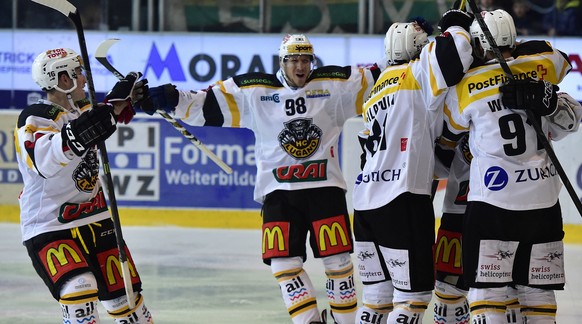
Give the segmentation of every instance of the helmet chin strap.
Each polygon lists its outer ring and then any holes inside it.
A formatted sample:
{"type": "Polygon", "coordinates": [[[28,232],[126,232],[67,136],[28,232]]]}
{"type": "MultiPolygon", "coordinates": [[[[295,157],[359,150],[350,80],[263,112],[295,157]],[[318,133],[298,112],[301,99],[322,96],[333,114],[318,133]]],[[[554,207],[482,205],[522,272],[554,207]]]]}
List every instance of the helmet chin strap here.
{"type": "Polygon", "coordinates": [[[72,109],[80,114],[81,113],[80,109],[75,102],[72,97],[72,93],[77,87],[78,86],[76,78],[72,78],[73,83],[73,87],[71,89],[65,90],[61,88],[58,85],[54,88],[58,91],[65,94],[67,98],[67,100],[69,104],[72,109]]]}
{"type": "Polygon", "coordinates": [[[285,65],[284,67],[285,61],[286,60],[281,60],[280,63],[280,69],[284,80],[290,88],[296,89],[298,88],[288,77],[285,71],[285,65]]]}

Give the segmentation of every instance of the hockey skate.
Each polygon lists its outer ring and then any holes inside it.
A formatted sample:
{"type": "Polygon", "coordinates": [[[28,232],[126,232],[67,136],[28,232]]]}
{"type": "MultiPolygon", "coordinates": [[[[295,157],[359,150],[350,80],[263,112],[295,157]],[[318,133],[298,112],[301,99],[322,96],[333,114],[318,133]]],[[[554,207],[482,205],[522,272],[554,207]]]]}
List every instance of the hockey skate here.
{"type": "MultiPolygon", "coordinates": [[[[327,324],[327,310],[323,310],[321,314],[321,321],[319,322],[312,322],[309,324],[327,324]]],[[[337,322],[335,322],[335,320],[333,316],[333,312],[331,311],[329,312],[331,317],[332,323],[329,324],[337,324],[337,322]]]]}

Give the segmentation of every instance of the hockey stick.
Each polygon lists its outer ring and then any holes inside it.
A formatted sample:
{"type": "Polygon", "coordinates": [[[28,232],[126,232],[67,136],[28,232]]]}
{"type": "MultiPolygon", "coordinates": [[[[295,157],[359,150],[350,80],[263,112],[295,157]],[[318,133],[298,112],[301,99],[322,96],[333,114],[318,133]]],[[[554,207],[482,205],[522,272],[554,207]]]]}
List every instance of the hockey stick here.
{"type": "MultiPolygon", "coordinates": [[[[182,126],[177,120],[172,117],[165,111],[159,108],[156,112],[160,115],[193,144],[205,154],[223,170],[229,175],[234,171],[230,167],[211,151],[197,138],[182,126]]],[[[97,61],[103,65],[107,70],[111,72],[119,79],[123,79],[124,77],[120,72],[111,65],[107,58],[107,52],[112,45],[120,40],[114,38],[105,40],[97,47],[95,54],[97,61]]]]}
{"type": "MultiPolygon", "coordinates": [[[[528,118],[535,130],[538,138],[546,151],[551,161],[554,165],[565,187],[581,217],[582,215],[582,204],[555,153],[550,143],[544,134],[544,133],[533,112],[529,109],[525,109],[528,118]]],[[[491,45],[492,49],[504,72],[509,79],[513,80],[514,77],[509,67],[497,45],[481,14],[481,12],[475,3],[475,0],[468,0],[469,5],[489,44],[491,45]]]]}
{"type": "MultiPolygon", "coordinates": [[[[105,179],[108,197],[110,202],[111,216],[113,222],[119,254],[119,260],[121,265],[124,284],[130,310],[135,307],[135,303],[133,287],[126,252],[126,246],[123,237],[114,190],[112,177],[105,142],[100,142],[98,147],[104,172],[106,179],[105,179]]],[[[74,24],[77,34],[86,77],[89,96],[89,99],[93,107],[96,107],[95,90],[90,66],[90,62],[88,53],[82,24],[80,14],[75,6],[66,0],[31,0],[50,8],[58,11],[70,19],[70,21],[74,24]]]]}

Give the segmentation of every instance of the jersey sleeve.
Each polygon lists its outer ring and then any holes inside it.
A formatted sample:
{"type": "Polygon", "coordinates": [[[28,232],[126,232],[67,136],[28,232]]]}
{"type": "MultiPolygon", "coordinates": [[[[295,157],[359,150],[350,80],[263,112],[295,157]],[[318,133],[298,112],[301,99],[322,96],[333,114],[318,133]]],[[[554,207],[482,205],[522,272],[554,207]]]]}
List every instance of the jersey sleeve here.
{"type": "Polygon", "coordinates": [[[62,137],[60,133],[63,123],[62,119],[65,113],[51,106],[45,105],[34,105],[25,109],[19,117],[15,133],[15,142],[16,152],[20,159],[26,167],[42,177],[49,178],[57,175],[62,168],[70,163],[74,157],[67,157],[63,151],[62,137]]]}
{"type": "Polygon", "coordinates": [[[179,90],[179,101],[175,111],[175,116],[189,124],[196,126],[238,127],[252,128],[251,105],[260,100],[259,89],[282,88],[281,83],[277,80],[276,75],[257,72],[253,72],[232,77],[214,84],[207,89],[202,91],[183,91],[179,90]]]}
{"type": "Polygon", "coordinates": [[[219,82],[205,90],[201,91],[188,91],[178,90],[179,94],[179,101],[174,113],[176,117],[191,125],[196,126],[238,127],[241,127],[241,117],[244,104],[244,98],[243,94],[231,78],[226,80],[219,82]]]}
{"type": "Polygon", "coordinates": [[[473,62],[472,49],[468,33],[462,28],[455,26],[451,26],[446,32],[436,37],[435,40],[426,45],[421,52],[419,60],[413,61],[409,64],[409,70],[401,86],[402,89],[413,90],[421,89],[423,95],[423,99],[428,110],[437,110],[442,108],[442,99],[449,88],[454,86],[461,81],[473,62]]]}
{"type": "Polygon", "coordinates": [[[456,85],[463,77],[473,62],[472,49],[469,34],[463,28],[456,26],[451,26],[443,33],[435,38],[434,42],[429,43],[426,53],[429,54],[430,70],[434,75],[434,79],[437,89],[442,89],[456,85]]]}

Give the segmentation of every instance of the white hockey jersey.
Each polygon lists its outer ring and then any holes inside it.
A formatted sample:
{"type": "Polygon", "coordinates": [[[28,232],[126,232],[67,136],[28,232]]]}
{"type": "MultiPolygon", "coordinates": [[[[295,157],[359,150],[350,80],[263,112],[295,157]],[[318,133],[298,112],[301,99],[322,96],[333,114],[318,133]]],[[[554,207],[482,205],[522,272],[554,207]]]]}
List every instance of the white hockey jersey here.
{"type": "Polygon", "coordinates": [[[420,54],[420,58],[400,67],[389,67],[377,82],[364,106],[366,126],[370,133],[365,145],[366,153],[366,161],[362,172],[357,178],[353,193],[353,205],[356,210],[366,210],[375,209],[385,205],[404,192],[429,195],[433,178],[434,160],[433,152],[436,138],[441,134],[443,123],[443,103],[447,88],[459,81],[472,62],[470,39],[468,33],[458,26],[453,26],[424,47],[420,54]],[[392,83],[398,78],[397,87],[392,83]]]}
{"type": "Polygon", "coordinates": [[[252,130],[255,136],[255,158],[257,165],[257,181],[253,198],[261,203],[266,195],[275,190],[294,190],[321,187],[338,187],[347,189],[339,164],[338,140],[345,121],[361,113],[362,105],[379,73],[378,69],[326,66],[313,70],[304,87],[295,89],[288,86],[280,70],[276,75],[256,72],[236,76],[220,82],[205,91],[189,92],[179,91],[179,102],[174,112],[174,116],[191,125],[200,126],[243,127],[252,130]]]}
{"type": "MultiPolygon", "coordinates": [[[[72,112],[45,100],[25,108],[20,114],[15,131],[15,144],[18,166],[23,178],[24,187],[19,198],[22,236],[23,242],[42,233],[72,228],[99,221],[110,217],[104,194],[99,181],[99,162],[96,148],[90,150],[82,157],[73,156],[72,160],[63,153],[60,131],[65,124],[79,116],[78,112],[72,112]]],[[[90,105],[85,105],[80,111],[90,110],[90,105]]]]}
{"type": "Polygon", "coordinates": [[[442,212],[452,214],[464,214],[465,212],[468,200],[470,169],[470,165],[472,157],[469,149],[468,136],[464,136],[454,148],[454,155],[450,165],[448,175],[445,179],[447,180],[445,192],[442,207],[442,212]]]}
{"type": "MultiPolygon", "coordinates": [[[[446,119],[449,131],[453,133],[458,133],[469,129],[469,144],[473,159],[471,164],[469,201],[482,201],[508,210],[524,210],[545,208],[552,206],[557,202],[561,184],[558,172],[537,138],[536,130],[530,125],[525,110],[511,110],[503,106],[499,88],[507,79],[499,63],[493,63],[471,69],[459,83],[449,91],[446,100],[446,119]]],[[[551,47],[549,43],[542,41],[533,41],[520,44],[514,54],[515,59],[507,62],[516,79],[528,78],[541,79],[558,84],[570,70],[571,66],[565,54],[551,47]]],[[[551,123],[545,117],[538,120],[545,135],[551,139],[557,139],[578,128],[578,124],[567,132],[551,123]]],[[[578,107],[575,111],[578,121],[581,117],[578,107]]]]}

